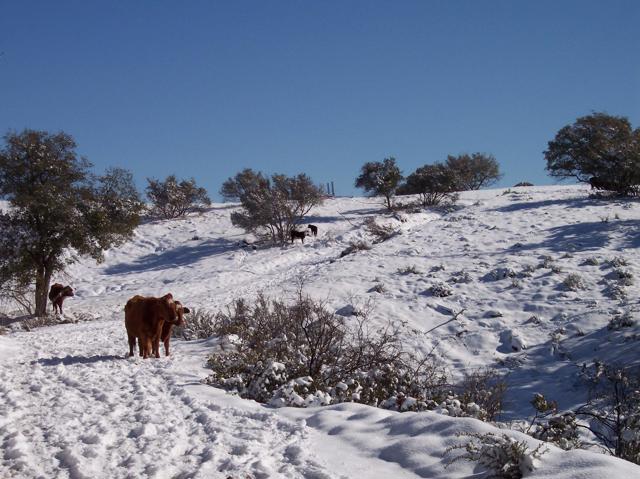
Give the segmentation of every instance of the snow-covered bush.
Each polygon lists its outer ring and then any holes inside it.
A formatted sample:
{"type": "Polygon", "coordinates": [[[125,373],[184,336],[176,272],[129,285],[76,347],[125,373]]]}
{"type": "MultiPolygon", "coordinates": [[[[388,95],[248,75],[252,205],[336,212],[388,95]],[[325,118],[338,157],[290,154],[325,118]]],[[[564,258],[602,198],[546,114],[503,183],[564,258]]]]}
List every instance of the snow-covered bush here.
{"type": "Polygon", "coordinates": [[[620,256],[616,256],[607,261],[609,262],[608,263],[611,267],[618,268],[625,266],[628,266],[628,262],[624,257],[620,256]]]}
{"type": "Polygon", "coordinates": [[[476,434],[464,434],[463,436],[470,438],[466,443],[453,446],[447,449],[446,453],[449,454],[458,449],[464,449],[465,453],[454,457],[448,464],[461,460],[474,461],[488,468],[488,477],[503,479],[520,479],[535,469],[536,463],[547,450],[542,442],[534,450],[530,450],[526,441],[519,441],[505,434],[497,435],[492,433],[476,434]]]}
{"type": "Polygon", "coordinates": [[[584,264],[587,265],[594,266],[598,266],[600,263],[599,259],[597,257],[593,256],[586,259],[585,258],[584,264]]]}
{"type": "Polygon", "coordinates": [[[613,281],[608,282],[604,292],[609,296],[614,299],[619,300],[625,300],[628,294],[624,284],[620,284],[619,282],[613,281]]]}
{"type": "Polygon", "coordinates": [[[216,335],[216,318],[214,314],[202,309],[196,309],[194,308],[189,315],[188,319],[184,327],[175,326],[172,331],[173,337],[180,337],[186,340],[203,339],[216,335]]]}
{"type": "Polygon", "coordinates": [[[624,328],[633,327],[636,323],[635,319],[630,312],[627,312],[622,314],[618,314],[611,318],[607,326],[609,330],[619,330],[624,328]]]}
{"type": "Polygon", "coordinates": [[[446,380],[444,372],[431,360],[421,360],[402,346],[402,325],[390,323],[377,329],[370,325],[366,314],[346,318],[329,311],[324,305],[304,295],[300,288],[296,300],[291,305],[259,295],[253,304],[244,299],[238,299],[227,310],[216,315],[214,326],[217,334],[236,337],[230,347],[209,356],[208,365],[213,372],[204,382],[256,400],[273,404],[301,406],[334,402],[353,401],[377,406],[394,407],[399,396],[425,404],[429,400],[440,400],[446,380]]]}
{"type": "Polygon", "coordinates": [[[388,240],[400,234],[402,232],[399,229],[392,225],[388,224],[382,224],[378,223],[374,217],[369,217],[364,223],[365,230],[374,238],[374,244],[380,243],[388,240]]]}
{"type": "Polygon", "coordinates": [[[538,266],[539,269],[551,269],[554,265],[554,261],[552,257],[548,255],[542,255],[541,260],[542,258],[542,261],[538,266]]]}
{"type": "Polygon", "coordinates": [[[565,450],[581,448],[583,444],[580,438],[578,430],[578,424],[574,413],[568,411],[568,413],[552,416],[543,424],[539,424],[531,434],[535,438],[552,443],[565,450]]]}
{"type": "Polygon", "coordinates": [[[583,373],[584,377],[590,385],[590,394],[588,402],[574,411],[577,416],[588,421],[587,427],[601,442],[604,447],[613,455],[640,465],[640,371],[608,365],[596,361],[593,367],[583,373]]]}
{"type": "Polygon", "coordinates": [[[358,251],[362,251],[371,250],[372,248],[371,244],[363,240],[354,240],[349,242],[349,245],[341,252],[340,257],[343,257],[354,252],[358,251]]]}
{"type": "Polygon", "coordinates": [[[571,273],[563,280],[563,284],[566,289],[573,291],[577,291],[585,288],[585,286],[582,278],[579,274],[571,273]]]}
{"type": "Polygon", "coordinates": [[[523,278],[527,278],[532,276],[536,269],[537,268],[533,265],[529,264],[526,264],[522,266],[522,270],[519,274],[519,276],[523,278]]]}
{"type": "Polygon", "coordinates": [[[67,315],[65,316],[57,314],[48,314],[44,316],[34,316],[23,321],[19,323],[22,329],[26,331],[30,331],[33,329],[41,327],[57,325],[61,324],[74,323],[79,321],[71,315],[67,315]]]}
{"type": "Polygon", "coordinates": [[[553,443],[559,447],[566,450],[583,447],[581,442],[578,430],[578,424],[574,412],[569,412],[562,414],[558,414],[558,406],[556,401],[548,401],[542,394],[536,393],[531,403],[536,410],[536,413],[529,427],[525,432],[538,439],[553,443]]]}
{"type": "Polygon", "coordinates": [[[443,282],[436,282],[429,288],[429,292],[434,296],[439,297],[445,297],[453,295],[453,289],[447,284],[443,282]]]}
{"type": "Polygon", "coordinates": [[[458,396],[462,404],[468,405],[465,409],[476,412],[468,415],[487,421],[495,421],[498,415],[502,412],[504,396],[507,388],[507,384],[501,376],[494,371],[489,369],[479,369],[466,374],[459,386],[458,396]],[[468,406],[472,404],[476,406],[476,408],[468,406]]]}
{"type": "Polygon", "coordinates": [[[380,294],[382,294],[386,292],[386,288],[383,283],[376,283],[373,287],[369,289],[369,292],[376,292],[380,294]]]}
{"type": "Polygon", "coordinates": [[[501,267],[495,269],[491,271],[485,275],[484,279],[488,281],[497,281],[502,280],[508,278],[513,278],[517,276],[516,272],[512,269],[507,267],[501,267]]]}
{"type": "Polygon", "coordinates": [[[397,273],[402,275],[415,274],[420,274],[420,272],[415,265],[411,265],[403,268],[398,268],[397,273]]]}
{"type": "Polygon", "coordinates": [[[464,270],[462,270],[452,273],[451,277],[448,282],[457,283],[467,283],[472,282],[472,278],[468,271],[464,270]]]}
{"type": "Polygon", "coordinates": [[[614,275],[619,283],[624,286],[629,286],[633,285],[633,280],[634,276],[632,272],[627,269],[621,268],[616,268],[614,271],[614,275]]]}

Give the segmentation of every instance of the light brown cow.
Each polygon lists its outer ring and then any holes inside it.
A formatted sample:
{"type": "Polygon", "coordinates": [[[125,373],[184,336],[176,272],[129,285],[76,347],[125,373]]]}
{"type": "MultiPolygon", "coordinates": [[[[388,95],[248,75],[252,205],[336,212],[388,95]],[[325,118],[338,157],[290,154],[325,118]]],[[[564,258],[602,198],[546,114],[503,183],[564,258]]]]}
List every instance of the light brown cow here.
{"type": "MultiPolygon", "coordinates": [[[[169,356],[170,343],[170,339],[172,335],[172,330],[174,325],[180,326],[184,326],[186,323],[184,319],[183,315],[190,313],[189,308],[183,306],[180,302],[176,300],[175,302],[176,308],[176,312],[178,316],[178,323],[165,322],[163,326],[160,340],[164,343],[165,352],[165,356],[169,356]]],[[[155,351],[153,352],[159,354],[159,352],[155,351]]]]}
{"type": "Polygon", "coordinates": [[[140,355],[145,359],[153,353],[159,359],[159,342],[165,324],[178,325],[184,324],[183,308],[180,303],[176,304],[171,293],[160,298],[150,297],[145,297],[137,295],[128,300],[125,306],[125,326],[127,330],[130,357],[134,355],[134,350],[137,338],[139,345],[140,355]]]}
{"type": "Polygon", "coordinates": [[[62,309],[63,302],[66,297],[73,297],[74,295],[73,289],[69,286],[64,286],[58,283],[56,283],[51,286],[48,296],[52,304],[54,312],[55,314],[59,308],[60,314],[63,314],[62,309]]]}

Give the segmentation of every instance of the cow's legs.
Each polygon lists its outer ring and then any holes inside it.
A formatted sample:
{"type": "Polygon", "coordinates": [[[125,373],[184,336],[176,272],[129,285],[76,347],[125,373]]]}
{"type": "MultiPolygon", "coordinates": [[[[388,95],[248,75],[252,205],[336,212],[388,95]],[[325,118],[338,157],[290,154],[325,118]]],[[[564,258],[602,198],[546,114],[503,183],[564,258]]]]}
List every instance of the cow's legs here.
{"type": "Polygon", "coordinates": [[[148,337],[144,337],[141,341],[143,342],[143,359],[147,359],[150,354],[152,350],[152,338],[148,337]]]}
{"type": "Polygon", "coordinates": [[[169,356],[170,336],[171,335],[167,335],[167,336],[164,340],[165,356],[169,356]]]}
{"type": "Polygon", "coordinates": [[[160,358],[159,347],[160,342],[160,338],[158,334],[154,338],[153,347],[153,351],[155,355],[156,358],[160,358]]]}
{"type": "Polygon", "coordinates": [[[134,350],[136,341],[136,337],[129,334],[128,333],[129,352],[129,357],[135,356],[134,355],[134,350]]]}

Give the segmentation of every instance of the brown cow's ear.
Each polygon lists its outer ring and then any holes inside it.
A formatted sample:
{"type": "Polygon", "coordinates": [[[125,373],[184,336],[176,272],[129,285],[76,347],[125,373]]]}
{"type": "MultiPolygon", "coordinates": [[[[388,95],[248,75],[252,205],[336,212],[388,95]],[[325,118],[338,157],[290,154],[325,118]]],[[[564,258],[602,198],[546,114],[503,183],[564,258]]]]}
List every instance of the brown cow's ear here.
{"type": "Polygon", "coordinates": [[[186,313],[190,313],[190,312],[189,308],[185,307],[183,307],[183,313],[188,314],[186,313]]]}

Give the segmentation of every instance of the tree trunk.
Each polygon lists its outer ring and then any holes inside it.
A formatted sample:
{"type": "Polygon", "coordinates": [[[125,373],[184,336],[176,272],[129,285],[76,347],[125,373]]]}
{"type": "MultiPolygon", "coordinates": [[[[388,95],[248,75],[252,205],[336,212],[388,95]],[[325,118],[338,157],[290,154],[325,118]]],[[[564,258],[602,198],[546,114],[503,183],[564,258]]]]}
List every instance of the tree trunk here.
{"type": "Polygon", "coordinates": [[[391,196],[389,195],[385,195],[386,201],[386,205],[388,210],[390,211],[394,210],[393,209],[391,201],[391,196]]]}
{"type": "Polygon", "coordinates": [[[35,313],[37,317],[45,316],[47,311],[46,310],[47,306],[48,294],[52,272],[49,268],[42,266],[37,269],[36,275],[35,304],[35,313]]]}

